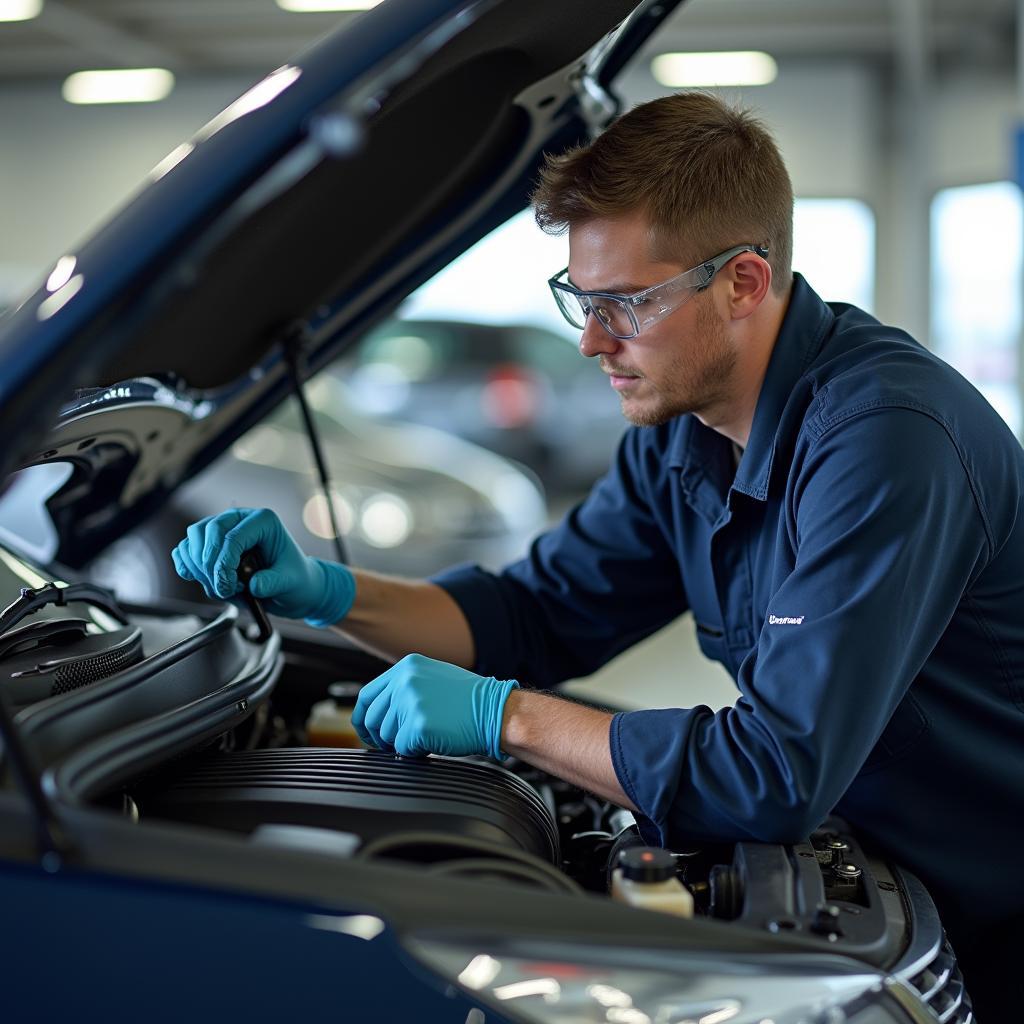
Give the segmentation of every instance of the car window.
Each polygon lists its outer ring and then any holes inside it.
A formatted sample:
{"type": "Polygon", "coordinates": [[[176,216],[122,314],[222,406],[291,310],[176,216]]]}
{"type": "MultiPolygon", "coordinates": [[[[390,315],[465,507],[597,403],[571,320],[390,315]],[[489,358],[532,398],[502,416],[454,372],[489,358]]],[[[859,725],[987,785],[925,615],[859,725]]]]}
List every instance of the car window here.
{"type": "Polygon", "coordinates": [[[441,376],[459,363],[473,359],[474,346],[468,344],[465,336],[454,329],[454,325],[389,320],[383,325],[370,332],[356,347],[354,363],[356,369],[387,380],[424,381],[441,376]]]}
{"type": "Polygon", "coordinates": [[[396,380],[421,382],[439,378],[467,367],[486,367],[502,363],[520,364],[561,378],[576,373],[584,366],[575,344],[561,334],[529,325],[486,325],[461,322],[432,322],[391,320],[368,333],[341,367],[386,382],[396,380]]]}
{"type": "Polygon", "coordinates": [[[523,326],[517,329],[512,337],[514,358],[530,366],[535,366],[561,380],[577,375],[584,367],[584,361],[575,343],[563,335],[537,328],[523,326]]]}

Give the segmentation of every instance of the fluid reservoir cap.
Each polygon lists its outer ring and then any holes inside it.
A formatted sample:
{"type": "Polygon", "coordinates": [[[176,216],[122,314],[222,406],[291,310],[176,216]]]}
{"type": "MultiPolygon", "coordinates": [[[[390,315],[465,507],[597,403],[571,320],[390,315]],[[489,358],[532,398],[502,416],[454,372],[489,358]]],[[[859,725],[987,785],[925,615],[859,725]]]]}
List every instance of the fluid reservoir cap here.
{"type": "Polygon", "coordinates": [[[618,866],[622,871],[623,877],[630,880],[643,883],[661,882],[675,877],[675,860],[669,852],[663,849],[654,847],[631,847],[620,852],[618,866]]]}

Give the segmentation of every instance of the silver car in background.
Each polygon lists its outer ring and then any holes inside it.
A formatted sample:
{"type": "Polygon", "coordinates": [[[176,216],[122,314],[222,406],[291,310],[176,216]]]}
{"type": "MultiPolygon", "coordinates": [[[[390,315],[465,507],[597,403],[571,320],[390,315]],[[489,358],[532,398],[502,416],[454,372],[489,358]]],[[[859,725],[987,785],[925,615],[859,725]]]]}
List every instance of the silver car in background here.
{"type": "Polygon", "coordinates": [[[606,379],[587,363],[571,340],[549,329],[531,324],[484,324],[453,319],[390,319],[372,330],[337,364],[357,409],[375,417],[419,423],[445,430],[526,465],[540,477],[548,493],[559,496],[585,491],[608,468],[625,426],[618,404],[609,395],[606,379]]]}

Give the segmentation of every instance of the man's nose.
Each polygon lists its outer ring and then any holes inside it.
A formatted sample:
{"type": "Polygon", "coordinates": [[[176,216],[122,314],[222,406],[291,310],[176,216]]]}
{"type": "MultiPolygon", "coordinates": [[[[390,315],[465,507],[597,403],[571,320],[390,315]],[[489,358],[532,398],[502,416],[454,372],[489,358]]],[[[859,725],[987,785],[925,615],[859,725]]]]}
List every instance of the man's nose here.
{"type": "Polygon", "coordinates": [[[590,313],[587,317],[579,343],[580,352],[585,356],[592,357],[615,352],[622,346],[622,342],[610,335],[601,325],[594,314],[590,313]]]}

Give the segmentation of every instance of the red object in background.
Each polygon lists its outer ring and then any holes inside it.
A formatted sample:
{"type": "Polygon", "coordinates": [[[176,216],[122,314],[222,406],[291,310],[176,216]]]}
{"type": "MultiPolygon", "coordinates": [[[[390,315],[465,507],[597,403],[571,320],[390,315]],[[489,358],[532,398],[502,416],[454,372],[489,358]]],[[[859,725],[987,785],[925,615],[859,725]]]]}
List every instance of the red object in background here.
{"type": "Polygon", "coordinates": [[[500,364],[490,371],[481,393],[481,409],[488,422],[502,429],[512,429],[527,426],[537,417],[540,405],[540,390],[537,380],[529,370],[515,364],[500,364]]]}
{"type": "Polygon", "coordinates": [[[523,962],[520,966],[520,970],[525,976],[534,975],[565,979],[586,978],[605,975],[611,972],[599,969],[596,970],[589,966],[582,966],[571,963],[556,961],[539,961],[537,962],[523,962]]]}

